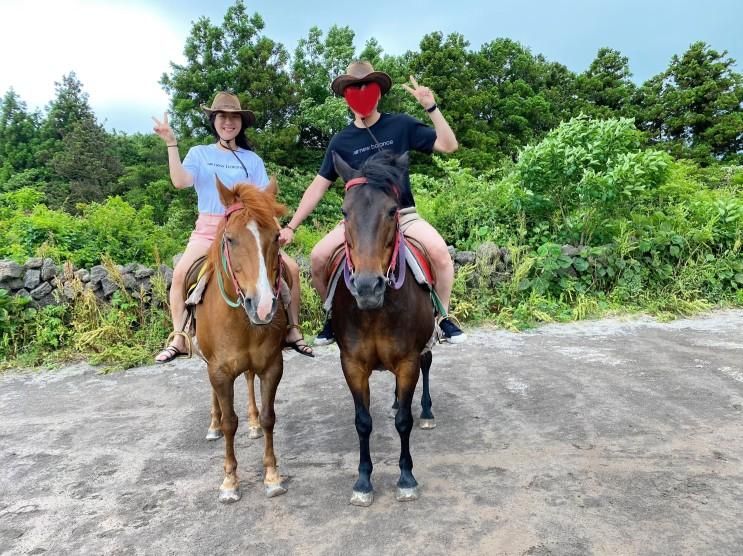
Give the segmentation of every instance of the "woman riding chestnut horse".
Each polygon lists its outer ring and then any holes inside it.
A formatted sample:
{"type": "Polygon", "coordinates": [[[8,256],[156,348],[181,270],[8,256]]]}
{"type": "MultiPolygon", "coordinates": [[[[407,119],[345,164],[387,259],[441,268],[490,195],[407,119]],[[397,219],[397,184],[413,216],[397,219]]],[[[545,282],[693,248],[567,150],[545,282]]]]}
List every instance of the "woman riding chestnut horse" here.
{"type": "Polygon", "coordinates": [[[239,500],[240,494],[234,443],[238,420],[234,410],[234,381],[240,374],[247,373],[251,405],[250,413],[257,413],[253,396],[253,376],[259,376],[261,397],[260,426],[264,434],[264,481],[267,497],[273,497],[286,492],[278,472],[273,446],[273,431],[275,422],[274,403],[277,388],[283,373],[282,351],[288,318],[284,303],[280,302],[283,264],[278,241],[279,227],[276,218],[285,213],[285,207],[276,201],[276,184],[273,179],[265,190],[246,184],[238,184],[230,191],[217,178],[217,191],[226,212],[216,231],[217,240],[209,248],[208,259],[211,276],[205,290],[202,302],[195,307],[196,335],[200,351],[207,362],[209,378],[213,389],[211,434],[219,426],[225,438],[224,480],[220,488],[219,500],[226,503],[239,500]]]}

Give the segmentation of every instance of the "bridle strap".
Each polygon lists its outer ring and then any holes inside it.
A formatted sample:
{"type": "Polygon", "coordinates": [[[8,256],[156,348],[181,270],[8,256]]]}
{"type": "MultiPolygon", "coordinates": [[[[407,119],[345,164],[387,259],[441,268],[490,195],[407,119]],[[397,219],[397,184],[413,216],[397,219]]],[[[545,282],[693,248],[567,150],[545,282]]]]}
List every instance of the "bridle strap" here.
{"type": "Polygon", "coordinates": [[[359,185],[367,184],[369,180],[365,177],[361,176],[352,179],[346,182],[345,187],[346,192],[352,188],[359,185]]]}
{"type": "MultiPolygon", "coordinates": [[[[395,241],[393,251],[386,275],[388,283],[395,289],[400,289],[404,280],[404,255],[401,246],[404,242],[404,237],[400,227],[400,215],[399,208],[395,215],[396,221],[395,241]],[[396,280],[394,274],[399,265],[400,272],[396,280]],[[398,259],[401,261],[398,266],[398,259]]],[[[347,240],[344,235],[344,249],[346,261],[344,272],[347,284],[350,276],[354,271],[350,250],[347,240]]],[[[364,176],[360,176],[347,181],[345,185],[345,191],[347,192],[354,187],[368,183],[368,179],[364,176]]],[[[393,190],[399,201],[400,195],[400,191],[397,185],[393,185],[393,190]]]]}
{"type": "MultiPolygon", "coordinates": [[[[229,217],[234,213],[245,208],[241,202],[237,202],[227,207],[224,214],[225,230],[222,237],[222,260],[224,272],[228,275],[234,287],[237,301],[231,301],[224,290],[220,275],[218,275],[221,290],[223,297],[229,306],[235,308],[245,304],[240,302],[244,297],[232,267],[229,246],[226,235],[226,227],[229,217]]],[[[283,259],[280,252],[277,260],[278,270],[274,291],[274,295],[277,299],[280,294],[280,285],[284,267],[283,259]]]]}

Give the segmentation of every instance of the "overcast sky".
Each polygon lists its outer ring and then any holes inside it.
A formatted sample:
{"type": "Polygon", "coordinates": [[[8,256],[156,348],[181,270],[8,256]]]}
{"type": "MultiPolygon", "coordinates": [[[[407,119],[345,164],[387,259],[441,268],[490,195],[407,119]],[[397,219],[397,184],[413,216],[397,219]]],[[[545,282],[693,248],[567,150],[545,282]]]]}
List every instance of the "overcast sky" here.
{"type": "MultiPolygon", "coordinates": [[[[388,54],[400,54],[408,50],[417,50],[422,37],[429,32],[462,33],[474,49],[498,37],[509,37],[578,73],[585,70],[602,46],[614,47],[628,57],[635,81],[640,82],[666,69],[672,55],[683,53],[691,43],[701,39],[738,60],[737,71],[743,71],[743,0],[458,0],[453,2],[382,0],[374,2],[334,2],[323,0],[247,0],[248,11],[260,13],[266,22],[265,35],[286,45],[290,52],[314,24],[325,31],[334,24],[350,26],[356,33],[356,48],[360,50],[367,39],[374,36],[388,54]]],[[[90,98],[91,106],[107,128],[131,132],[150,132],[152,115],[162,114],[169,102],[158,82],[162,73],[168,71],[170,61],[182,61],[182,50],[193,21],[203,15],[220,24],[230,0],[0,0],[0,95],[12,86],[31,109],[43,107],[54,97],[54,82],[70,71],[76,72],[90,98]]]]}

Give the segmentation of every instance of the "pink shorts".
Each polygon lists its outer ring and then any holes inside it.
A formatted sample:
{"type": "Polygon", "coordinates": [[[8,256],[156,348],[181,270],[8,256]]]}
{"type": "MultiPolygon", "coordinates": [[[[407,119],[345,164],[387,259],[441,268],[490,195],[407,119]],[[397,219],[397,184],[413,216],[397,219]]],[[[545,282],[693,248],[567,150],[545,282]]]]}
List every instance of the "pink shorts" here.
{"type": "Polygon", "coordinates": [[[195,229],[191,234],[189,239],[188,246],[194,245],[206,249],[212,244],[216,236],[217,228],[225,216],[216,214],[200,213],[195,224],[195,229]]]}

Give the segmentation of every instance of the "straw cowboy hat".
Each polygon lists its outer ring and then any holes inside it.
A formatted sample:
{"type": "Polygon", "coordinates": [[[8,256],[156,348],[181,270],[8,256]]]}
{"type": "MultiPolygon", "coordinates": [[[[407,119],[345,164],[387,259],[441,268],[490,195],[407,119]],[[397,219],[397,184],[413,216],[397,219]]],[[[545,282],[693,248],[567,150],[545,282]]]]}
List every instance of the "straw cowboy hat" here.
{"type": "Polygon", "coordinates": [[[253,126],[256,120],[255,114],[251,111],[242,109],[238,97],[232,93],[224,92],[218,92],[214,98],[211,107],[202,104],[201,108],[209,118],[215,112],[240,113],[245,128],[253,126]]]}
{"type": "Polygon", "coordinates": [[[343,96],[343,90],[350,85],[376,82],[380,87],[382,95],[386,94],[390,89],[392,85],[392,80],[388,74],[378,71],[374,71],[373,67],[369,62],[363,61],[355,61],[348,66],[346,73],[335,78],[331,84],[331,88],[336,95],[343,96]]]}

